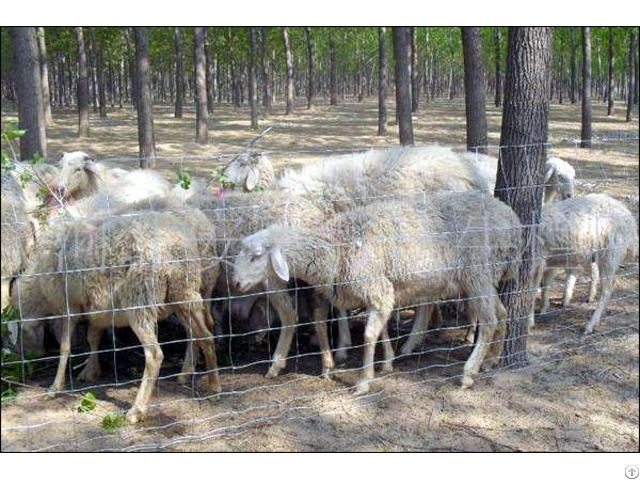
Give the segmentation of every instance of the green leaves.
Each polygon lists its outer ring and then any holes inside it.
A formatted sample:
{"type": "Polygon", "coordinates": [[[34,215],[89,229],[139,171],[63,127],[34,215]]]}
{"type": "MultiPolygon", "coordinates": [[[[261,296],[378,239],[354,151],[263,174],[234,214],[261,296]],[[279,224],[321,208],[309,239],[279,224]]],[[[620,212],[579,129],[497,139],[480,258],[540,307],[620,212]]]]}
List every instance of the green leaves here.
{"type": "Polygon", "coordinates": [[[82,398],[77,410],[80,413],[86,413],[95,410],[97,403],[96,396],[93,392],[89,391],[82,398]]]}
{"type": "Polygon", "coordinates": [[[121,428],[125,425],[125,417],[123,414],[109,413],[105,415],[102,421],[102,428],[107,431],[112,431],[121,428]]]}
{"type": "Polygon", "coordinates": [[[179,184],[182,189],[187,190],[191,187],[192,183],[192,179],[191,175],[185,172],[179,172],[178,175],[179,184]]]}

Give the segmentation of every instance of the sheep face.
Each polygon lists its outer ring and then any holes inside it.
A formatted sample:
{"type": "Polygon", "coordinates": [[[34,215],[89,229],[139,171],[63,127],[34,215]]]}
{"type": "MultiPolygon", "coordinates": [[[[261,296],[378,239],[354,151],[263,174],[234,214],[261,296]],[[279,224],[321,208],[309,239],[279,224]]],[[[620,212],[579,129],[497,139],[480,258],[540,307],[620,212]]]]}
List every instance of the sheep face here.
{"type": "Polygon", "coordinates": [[[241,292],[245,292],[258,285],[261,284],[266,286],[274,276],[285,282],[289,282],[289,267],[281,249],[270,244],[269,239],[269,230],[264,230],[244,239],[242,244],[242,248],[236,260],[233,271],[232,279],[234,287],[241,292]]]}
{"type": "Polygon", "coordinates": [[[88,154],[81,152],[73,152],[71,153],[64,153],[59,163],[61,168],[60,175],[60,188],[62,196],[72,197],[76,192],[87,188],[93,179],[95,179],[98,175],[97,165],[93,161],[88,154]]]}
{"type": "Polygon", "coordinates": [[[551,157],[546,163],[547,169],[545,179],[547,201],[559,197],[563,200],[573,197],[575,188],[575,171],[573,167],[566,162],[556,157],[551,157]]]}
{"type": "Polygon", "coordinates": [[[261,180],[261,174],[264,169],[264,163],[268,161],[262,154],[258,153],[243,152],[232,160],[223,170],[222,173],[229,183],[237,187],[242,188],[247,191],[253,191],[261,180]]]}

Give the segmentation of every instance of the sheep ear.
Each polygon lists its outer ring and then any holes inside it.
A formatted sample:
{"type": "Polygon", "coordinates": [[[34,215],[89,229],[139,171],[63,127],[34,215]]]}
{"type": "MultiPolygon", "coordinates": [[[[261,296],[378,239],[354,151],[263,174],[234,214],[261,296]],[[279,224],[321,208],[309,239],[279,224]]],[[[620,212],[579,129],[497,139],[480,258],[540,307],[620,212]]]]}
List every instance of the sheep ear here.
{"type": "Polygon", "coordinates": [[[97,167],[97,165],[93,160],[87,159],[84,164],[84,168],[87,172],[97,176],[99,173],[97,167]]]}
{"type": "Polygon", "coordinates": [[[287,263],[280,249],[276,249],[271,252],[270,257],[271,265],[274,271],[279,278],[284,281],[288,283],[290,277],[289,274],[289,268],[287,263]]]}
{"type": "Polygon", "coordinates": [[[258,171],[254,168],[250,168],[247,176],[245,182],[245,187],[247,191],[252,191],[256,186],[258,182],[259,178],[258,171]]]}
{"type": "Polygon", "coordinates": [[[548,183],[551,178],[555,173],[555,166],[551,165],[549,166],[548,166],[545,177],[545,183],[548,183]]]}

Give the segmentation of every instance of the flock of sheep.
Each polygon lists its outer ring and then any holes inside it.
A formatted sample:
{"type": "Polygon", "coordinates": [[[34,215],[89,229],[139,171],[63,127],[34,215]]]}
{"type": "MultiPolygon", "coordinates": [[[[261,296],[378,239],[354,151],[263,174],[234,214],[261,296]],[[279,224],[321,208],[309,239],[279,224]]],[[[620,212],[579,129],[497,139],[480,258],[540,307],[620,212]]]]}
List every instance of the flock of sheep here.
{"type": "MultiPolygon", "coordinates": [[[[506,331],[507,313],[498,296],[498,284],[513,277],[524,248],[521,223],[510,207],[493,197],[498,160],[486,155],[459,153],[439,146],[381,149],[331,157],[277,174],[266,155],[244,152],[225,166],[216,186],[202,178],[174,186],[155,171],[108,168],[82,152],[64,154],[58,165],[19,166],[2,174],[2,308],[11,302],[19,312],[19,320],[10,324],[8,343],[17,351],[43,351],[45,327],[52,327],[60,341],[60,360],[51,392],[64,390],[75,324],[87,320],[87,340],[92,351],[78,379],[95,382],[101,373],[98,352],[102,333],[113,327],[130,327],[144,346],[145,366],[142,383],[126,419],[133,424],[143,418],[164,356],[157,339],[157,322],[173,314],[184,327],[188,339],[180,382],[192,375],[201,351],[206,363],[208,389],[220,391],[213,331],[225,314],[239,321],[257,312],[267,293],[282,326],[267,377],[275,377],[286,365],[300,310],[289,285],[304,285],[322,358],[322,375],[329,376],[337,361],[343,361],[350,346],[349,311],[366,311],[363,368],[355,393],[366,393],[374,376],[375,347],[379,341],[383,348],[382,371],[391,371],[394,353],[386,326],[394,310],[417,306],[411,334],[400,350],[409,354],[423,338],[439,301],[462,298],[469,325],[467,340],[475,345],[464,367],[462,386],[470,387],[480,369],[499,357],[506,331]],[[331,349],[326,320],[332,307],[340,311],[338,345],[331,349]]],[[[600,299],[586,330],[590,333],[598,323],[612,292],[617,268],[637,255],[638,236],[635,218],[623,204],[604,194],[574,195],[575,171],[567,162],[552,156],[546,163],[543,215],[539,235],[543,252],[530,288],[542,287],[541,313],[549,307],[549,289],[559,268],[567,269],[564,306],[570,303],[579,270],[592,272],[590,302],[595,299],[598,283],[603,284],[600,299]]]]}

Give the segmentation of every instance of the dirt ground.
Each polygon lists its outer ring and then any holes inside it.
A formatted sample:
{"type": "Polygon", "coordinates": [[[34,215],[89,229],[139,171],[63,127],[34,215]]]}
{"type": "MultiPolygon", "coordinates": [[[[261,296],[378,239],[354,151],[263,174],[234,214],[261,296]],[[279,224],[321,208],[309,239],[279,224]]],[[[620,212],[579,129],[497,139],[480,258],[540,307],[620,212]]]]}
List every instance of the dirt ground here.
{"type": "MultiPolygon", "coordinates": [[[[518,371],[487,371],[470,391],[459,389],[459,377],[470,348],[462,345],[463,332],[450,319],[443,330],[429,335],[421,351],[395,361],[394,373],[378,377],[367,396],[354,398],[350,392],[363,358],[360,348],[351,349],[348,361],[329,381],[319,377],[320,360],[303,327],[297,335],[287,369],[276,379],[264,378],[273,344],[251,353],[239,353],[222,362],[222,394],[207,398],[196,388],[178,385],[173,374],[178,371],[181,354],[169,354],[147,418],[144,424],[107,431],[100,426],[106,413],[126,411],[136,393],[142,364],[141,351],[134,366],[113,368],[107,353],[101,357],[105,374],[99,386],[74,385],[71,392],[52,399],[43,395],[53,376],[50,365],[11,402],[2,404],[2,450],[91,451],[101,450],[236,451],[639,451],[639,386],[638,263],[620,269],[615,292],[596,334],[583,338],[582,330],[594,308],[586,303],[589,276],[581,276],[573,305],[561,310],[562,276],[552,294],[554,310],[540,319],[529,340],[530,367],[518,371]],[[97,409],[84,414],[76,411],[85,390],[97,393],[97,409]]],[[[552,151],[576,166],[579,192],[604,191],[630,204],[637,219],[638,171],[638,122],[625,123],[621,104],[614,118],[607,118],[604,104],[595,104],[593,130],[598,140],[590,150],[576,148],[574,141],[580,134],[580,107],[552,105],[550,128],[552,151]]],[[[281,165],[302,161],[298,150],[320,155],[330,151],[389,146],[397,143],[396,128],[391,125],[389,137],[376,137],[376,102],[367,101],[330,107],[323,102],[311,112],[301,109],[291,117],[275,115],[261,124],[277,124],[259,145],[281,165]]],[[[189,108],[183,120],[174,120],[171,107],[156,107],[155,116],[160,168],[170,177],[181,168],[196,174],[214,170],[221,161],[217,154],[238,152],[255,135],[249,131],[248,110],[218,105],[212,119],[209,145],[199,146],[193,142],[194,114],[189,108]]],[[[49,130],[49,159],[58,159],[63,151],[84,150],[99,158],[136,166],[137,140],[134,117],[130,109],[110,112],[108,120],[92,119],[90,140],[75,139],[75,112],[54,112],[57,124],[49,130]]],[[[415,118],[416,142],[464,146],[464,104],[439,101],[422,106],[415,118]]],[[[489,105],[488,114],[491,142],[498,143],[501,111],[489,105]]],[[[410,325],[407,321],[391,324],[391,338],[404,338],[410,325]]],[[[3,122],[13,114],[3,112],[3,122]]]]}

